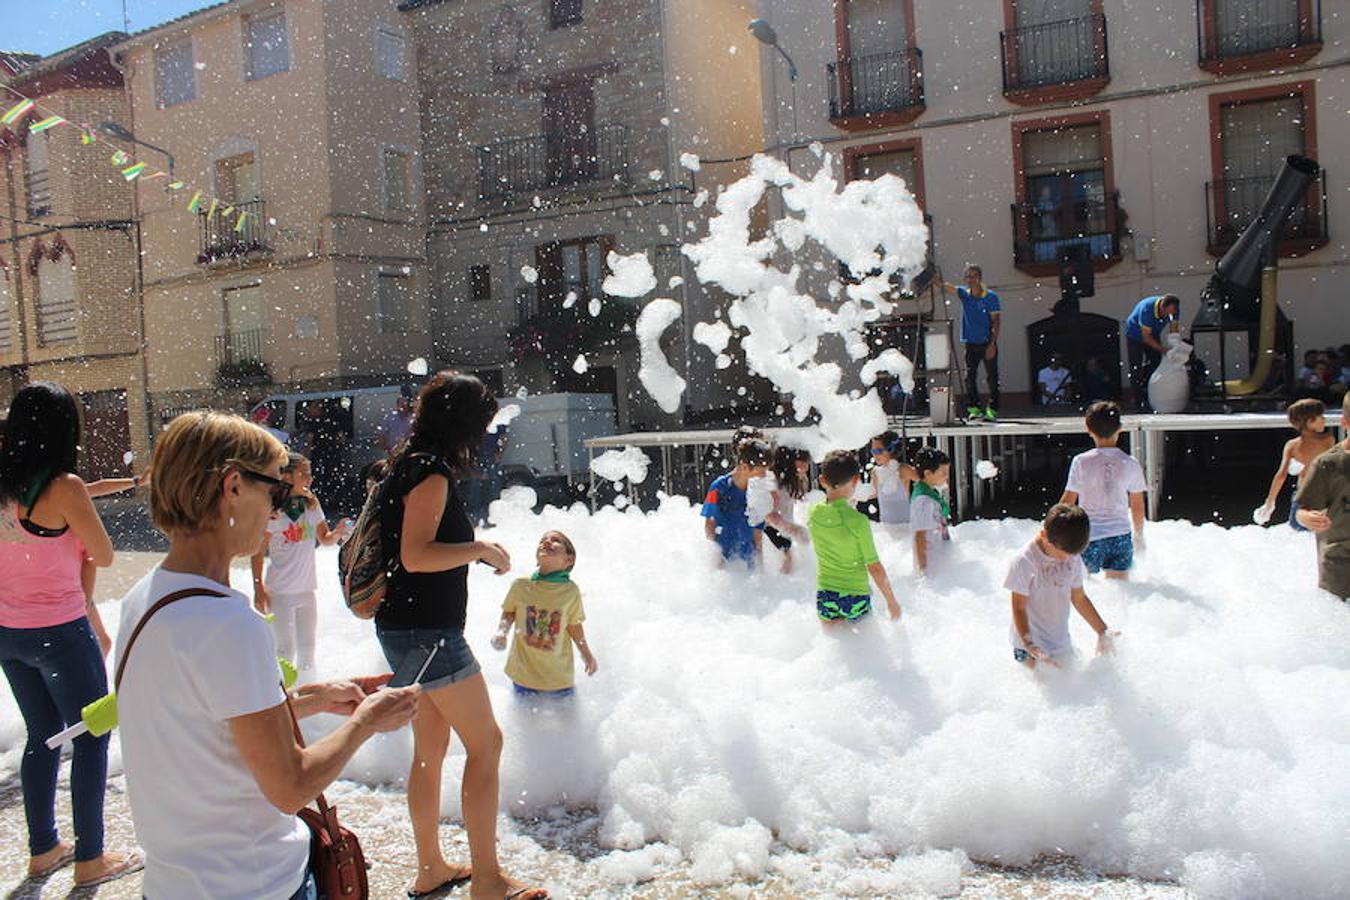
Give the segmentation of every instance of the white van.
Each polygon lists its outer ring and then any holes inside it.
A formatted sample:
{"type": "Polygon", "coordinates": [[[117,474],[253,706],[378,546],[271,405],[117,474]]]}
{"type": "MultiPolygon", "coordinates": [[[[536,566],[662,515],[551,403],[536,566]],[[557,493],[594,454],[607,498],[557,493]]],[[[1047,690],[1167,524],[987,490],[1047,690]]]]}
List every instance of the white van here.
{"type": "Polygon", "coordinates": [[[270,425],[293,436],[303,424],[302,410],[309,402],[319,402],[342,412],[341,418],[351,437],[347,462],[356,469],[384,455],[384,450],[381,439],[381,428],[388,413],[393,410],[402,389],[400,385],[384,386],[334,391],[271,395],[250,409],[250,417],[264,406],[271,411],[270,425]]]}

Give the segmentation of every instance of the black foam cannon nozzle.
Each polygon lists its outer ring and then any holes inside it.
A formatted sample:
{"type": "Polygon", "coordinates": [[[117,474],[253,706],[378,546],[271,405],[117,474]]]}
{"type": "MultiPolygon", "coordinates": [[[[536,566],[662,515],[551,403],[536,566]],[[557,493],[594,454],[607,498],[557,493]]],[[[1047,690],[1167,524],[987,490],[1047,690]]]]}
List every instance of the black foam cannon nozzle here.
{"type": "Polygon", "coordinates": [[[1254,324],[1259,318],[1262,269],[1276,264],[1279,244],[1287,220],[1307,195],[1310,186],[1320,173],[1320,166],[1315,160],[1301,155],[1290,155],[1286,160],[1256,217],[1218,263],[1212,276],[1202,295],[1200,308],[1192,328],[1254,324]]]}

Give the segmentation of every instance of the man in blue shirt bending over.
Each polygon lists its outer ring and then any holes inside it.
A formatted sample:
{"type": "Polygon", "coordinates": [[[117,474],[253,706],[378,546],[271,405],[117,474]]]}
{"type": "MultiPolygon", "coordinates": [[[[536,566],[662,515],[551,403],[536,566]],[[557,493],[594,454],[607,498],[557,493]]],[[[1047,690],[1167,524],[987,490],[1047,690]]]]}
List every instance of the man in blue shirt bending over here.
{"type": "Polygon", "coordinates": [[[1124,331],[1127,347],[1130,380],[1136,408],[1148,411],[1148,386],[1149,378],[1160,362],[1163,354],[1168,350],[1161,339],[1168,326],[1177,320],[1180,310],[1180,299],[1174,295],[1165,294],[1146,297],[1138,303],[1125,321],[1124,331]]]}
{"type": "Polygon", "coordinates": [[[961,342],[964,348],[967,418],[995,420],[1000,400],[997,345],[1001,322],[1001,304],[997,294],[987,289],[982,281],[982,270],[979,265],[969,264],[964,271],[965,287],[960,287],[944,282],[943,290],[948,293],[956,292],[962,304],[961,342]],[[978,387],[978,366],[983,360],[989,389],[989,403],[982,407],[978,387]]]}

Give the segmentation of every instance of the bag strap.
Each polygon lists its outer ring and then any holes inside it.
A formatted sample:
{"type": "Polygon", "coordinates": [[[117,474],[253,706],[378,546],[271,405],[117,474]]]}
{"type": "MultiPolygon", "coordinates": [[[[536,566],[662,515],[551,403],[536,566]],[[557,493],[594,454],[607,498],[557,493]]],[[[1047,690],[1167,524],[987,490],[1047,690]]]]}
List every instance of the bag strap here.
{"type": "MultiPolygon", "coordinates": [[[[338,846],[342,840],[336,815],[336,811],[329,805],[323,792],[317,795],[316,801],[326,829],[334,847],[338,846]]],[[[286,706],[291,719],[295,739],[300,747],[304,749],[306,745],[289,693],[282,685],[286,706]]]]}
{"type": "Polygon", "coordinates": [[[223,598],[229,595],[207,589],[193,588],[178,591],[167,595],[154,603],[140,619],[133,630],[130,636],[118,662],[114,680],[114,692],[120,689],[120,684],[132,647],[145,626],[154,615],[167,605],[192,596],[202,596],[223,598]]]}

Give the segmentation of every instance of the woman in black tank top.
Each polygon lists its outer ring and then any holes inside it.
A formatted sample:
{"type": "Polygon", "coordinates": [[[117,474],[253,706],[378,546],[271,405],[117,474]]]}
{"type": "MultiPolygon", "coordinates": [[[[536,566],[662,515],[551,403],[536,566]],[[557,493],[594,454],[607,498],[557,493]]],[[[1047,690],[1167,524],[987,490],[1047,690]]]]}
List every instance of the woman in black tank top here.
{"type": "Polygon", "coordinates": [[[397,451],[386,480],[380,485],[381,532],[390,564],[385,596],[375,618],[378,636],[389,665],[396,670],[408,655],[435,651],[420,678],[424,698],[413,724],[415,744],[406,793],[417,851],[417,874],[408,891],[412,897],[471,879],[478,893],[524,900],[547,896],[546,892],[528,888],[502,874],[497,856],[498,770],[502,741],[481,671],[464,636],[469,566],[481,560],[503,575],[510,567],[509,555],[500,545],[477,540],[454,482],[470,471],[475,453],[498,410],[496,400],[477,378],[446,370],[436,374],[419,393],[410,437],[397,451]],[[442,770],[452,730],[464,744],[463,814],[470,852],[469,865],[451,865],[442,854],[438,837],[442,770]]]}

